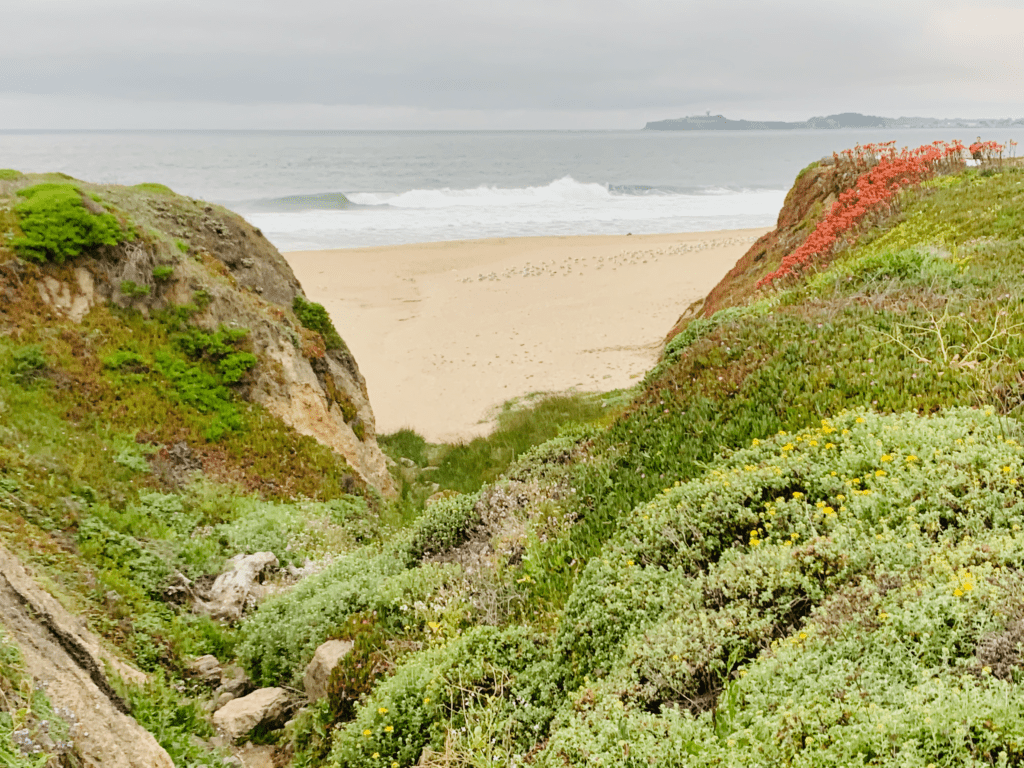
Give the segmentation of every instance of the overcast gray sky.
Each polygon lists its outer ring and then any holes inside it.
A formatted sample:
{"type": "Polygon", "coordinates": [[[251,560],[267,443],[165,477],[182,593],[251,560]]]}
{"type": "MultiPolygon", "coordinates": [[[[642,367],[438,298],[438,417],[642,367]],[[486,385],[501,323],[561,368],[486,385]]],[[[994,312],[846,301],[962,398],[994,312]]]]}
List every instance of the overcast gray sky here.
{"type": "Polygon", "coordinates": [[[842,111],[898,116],[1021,117],[1024,113],[1024,0],[961,3],[950,0],[865,0],[842,3],[812,0],[689,2],[666,0],[447,0],[443,3],[420,0],[202,0],[6,0],[0,13],[5,31],[0,53],[0,128],[640,128],[647,121],[710,111],[749,119],[798,119],[842,111]]]}

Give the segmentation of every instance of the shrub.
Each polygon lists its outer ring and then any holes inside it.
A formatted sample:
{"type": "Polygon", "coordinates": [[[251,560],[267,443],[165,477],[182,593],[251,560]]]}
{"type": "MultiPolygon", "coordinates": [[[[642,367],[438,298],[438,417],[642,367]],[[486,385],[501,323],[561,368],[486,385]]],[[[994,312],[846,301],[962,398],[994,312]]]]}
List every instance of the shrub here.
{"type": "Polygon", "coordinates": [[[151,291],[150,286],[138,284],[130,280],[121,281],[119,288],[122,295],[132,299],[145,297],[149,295],[151,291]]]}
{"type": "MultiPolygon", "coordinates": [[[[475,734],[490,746],[509,757],[514,753],[524,753],[538,738],[542,739],[553,716],[560,675],[549,663],[547,641],[525,628],[476,627],[447,645],[411,655],[393,676],[378,685],[353,722],[335,732],[329,765],[344,766],[415,765],[427,745],[441,752],[447,741],[461,733],[475,734]],[[489,730],[484,735],[478,721],[487,713],[489,730]]],[[[490,759],[491,764],[510,764],[490,759]]]]}
{"type": "Polygon", "coordinates": [[[162,184],[156,183],[140,183],[132,187],[132,189],[163,195],[172,196],[176,194],[168,187],[162,184]]]}
{"type": "Polygon", "coordinates": [[[412,564],[422,559],[425,555],[443,553],[463,543],[481,521],[480,513],[475,509],[480,494],[460,494],[455,496],[440,499],[430,506],[415,522],[412,527],[410,540],[407,549],[407,563],[412,564]]]}
{"type": "Polygon", "coordinates": [[[154,280],[162,283],[170,281],[171,278],[174,272],[174,267],[167,265],[162,265],[154,268],[153,273],[154,280]]]}
{"type": "Polygon", "coordinates": [[[296,296],[293,301],[293,309],[302,326],[320,334],[327,350],[337,349],[346,350],[346,345],[336,330],[325,308],[320,304],[308,301],[300,296],[296,296]]]}
{"type": "Polygon", "coordinates": [[[13,378],[24,386],[41,378],[49,367],[41,345],[33,344],[15,350],[12,354],[8,369],[13,378]]]}
{"type": "Polygon", "coordinates": [[[0,169],[0,181],[16,180],[23,177],[22,173],[13,169],[0,169]]]}
{"type": "Polygon", "coordinates": [[[338,630],[356,612],[378,611],[377,621],[393,630],[406,622],[399,607],[423,600],[454,578],[454,571],[449,567],[426,567],[407,570],[403,562],[391,554],[373,554],[372,550],[362,549],[345,556],[321,573],[304,579],[288,593],[265,601],[257,613],[247,618],[243,624],[239,658],[254,680],[262,685],[295,684],[316,648],[338,630]]]}
{"type": "Polygon", "coordinates": [[[108,213],[94,214],[84,207],[80,190],[72,184],[43,183],[19,190],[17,194],[24,199],[14,206],[24,236],[13,239],[12,244],[18,254],[24,258],[42,263],[49,260],[62,265],[65,260],[107,245],[116,245],[123,233],[116,219],[108,213]]]}

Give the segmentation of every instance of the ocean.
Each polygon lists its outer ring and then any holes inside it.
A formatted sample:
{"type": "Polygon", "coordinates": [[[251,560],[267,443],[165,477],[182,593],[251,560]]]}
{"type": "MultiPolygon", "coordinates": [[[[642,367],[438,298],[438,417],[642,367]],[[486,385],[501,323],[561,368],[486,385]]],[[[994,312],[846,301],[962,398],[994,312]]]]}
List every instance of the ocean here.
{"type": "MultiPolygon", "coordinates": [[[[865,129],[744,132],[547,131],[310,131],[0,131],[0,166],[30,172],[60,171],[88,181],[131,185],[142,182],[160,182],[183,194],[223,204],[250,219],[281,250],[340,248],[497,237],[680,232],[771,226],[798,171],[812,161],[855,144],[896,139],[900,145],[915,146],[938,139],[972,141],[974,131],[865,129]]],[[[1022,139],[1014,129],[986,130],[984,139],[1022,139]]]]}

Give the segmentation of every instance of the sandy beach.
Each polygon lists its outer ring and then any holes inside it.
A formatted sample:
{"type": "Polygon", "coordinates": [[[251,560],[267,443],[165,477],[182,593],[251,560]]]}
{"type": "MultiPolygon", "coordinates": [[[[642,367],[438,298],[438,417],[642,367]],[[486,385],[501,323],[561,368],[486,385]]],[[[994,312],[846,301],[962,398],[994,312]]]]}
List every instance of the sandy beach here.
{"type": "Polygon", "coordinates": [[[324,304],[354,354],[367,383],[380,434],[411,426],[431,441],[466,439],[490,430],[489,413],[506,400],[539,391],[601,391],[630,386],[655,363],[664,336],[687,305],[710,291],[765,228],[682,234],[516,238],[284,253],[311,300],[324,304]]]}

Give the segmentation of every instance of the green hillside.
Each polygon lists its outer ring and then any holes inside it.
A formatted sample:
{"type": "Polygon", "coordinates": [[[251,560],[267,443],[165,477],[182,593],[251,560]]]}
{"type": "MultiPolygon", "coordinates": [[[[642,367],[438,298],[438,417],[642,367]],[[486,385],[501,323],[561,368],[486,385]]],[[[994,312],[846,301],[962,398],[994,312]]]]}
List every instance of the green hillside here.
{"type": "Polygon", "coordinates": [[[662,360],[636,389],[596,408],[587,400],[520,410],[493,439],[470,446],[430,446],[409,432],[380,440],[397,460],[398,499],[390,500],[316,469],[320,449],[279,426],[280,440],[307,452],[297,466],[325,481],[287,485],[287,466],[272,487],[226,473],[170,488],[151,468],[143,426],[118,410],[116,395],[170,401],[190,443],[214,446],[226,458],[262,416],[243,402],[214,357],[190,357],[172,321],[96,306],[76,334],[46,322],[0,339],[0,511],[5,540],[47,575],[53,588],[155,682],[130,695],[145,726],[161,730],[179,766],[218,760],[187,734],[209,735],[200,705],[211,693],[183,675],[189,659],[204,652],[243,665],[254,685],[299,690],[313,652],[328,639],[351,640],[352,648],[330,675],[327,698],[300,708],[287,725],[248,737],[278,747],[277,760],[299,766],[953,766],[1024,765],[1024,696],[1021,691],[1024,635],[1024,434],[1024,166],[987,156],[978,168],[952,163],[903,189],[831,250],[766,286],[764,280],[827,219],[830,204],[862,176],[841,177],[842,163],[810,170],[780,216],[780,229],[715,290],[729,299],[689,315],[666,345],[662,360]],[[284,564],[317,558],[325,567],[261,603],[235,626],[197,617],[165,597],[169,569],[209,578],[231,552],[272,550],[284,564]],[[206,436],[200,406],[178,399],[170,366],[156,368],[160,350],[218,377],[239,424],[206,436]],[[136,358],[107,362],[126,327],[138,338],[136,358]],[[422,502],[439,471],[449,491],[422,502]],[[98,395],[81,398],[82,369],[98,395]],[[162,390],[145,378],[155,367],[162,390]]]}

